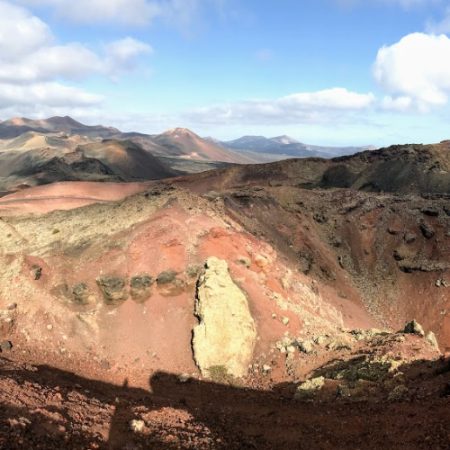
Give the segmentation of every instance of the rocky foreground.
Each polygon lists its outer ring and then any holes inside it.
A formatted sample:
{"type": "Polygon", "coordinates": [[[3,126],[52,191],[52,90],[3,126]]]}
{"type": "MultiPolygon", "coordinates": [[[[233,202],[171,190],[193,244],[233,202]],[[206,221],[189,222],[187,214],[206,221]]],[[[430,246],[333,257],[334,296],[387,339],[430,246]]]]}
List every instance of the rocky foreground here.
{"type": "Polygon", "coordinates": [[[326,163],[320,160],[282,162],[272,165],[239,167],[161,182],[121,184],[69,183],[26,190],[0,199],[0,448],[227,449],[450,449],[450,274],[449,143],[430,148],[415,147],[367,153],[326,163]],[[396,174],[385,172],[391,166],[396,174]]]}
{"type": "MultiPolygon", "coordinates": [[[[35,365],[27,362],[33,355],[12,350],[4,352],[0,360],[0,448],[5,449],[197,449],[425,449],[448,449],[450,440],[449,410],[450,406],[450,361],[440,357],[432,361],[413,359],[418,352],[430,358],[432,351],[426,339],[416,334],[354,332],[350,334],[355,347],[333,353],[335,361],[318,370],[314,377],[303,383],[272,384],[269,389],[261,389],[262,377],[270,382],[271,376],[264,367],[255,367],[244,382],[216,373],[216,380],[159,372],[149,375],[147,388],[131,388],[125,380],[122,386],[89,379],[45,365],[35,365]]],[[[89,366],[89,361],[79,361],[79,371],[89,366]]],[[[99,370],[97,377],[106,376],[99,370]]]]}

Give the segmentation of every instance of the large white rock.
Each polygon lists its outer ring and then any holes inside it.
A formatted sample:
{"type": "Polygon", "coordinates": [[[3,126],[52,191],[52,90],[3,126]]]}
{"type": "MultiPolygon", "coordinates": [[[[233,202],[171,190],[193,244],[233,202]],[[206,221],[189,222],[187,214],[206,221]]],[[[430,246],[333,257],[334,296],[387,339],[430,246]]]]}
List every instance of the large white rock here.
{"type": "Polygon", "coordinates": [[[199,280],[195,309],[195,313],[199,320],[199,324],[193,329],[193,348],[195,361],[204,376],[210,376],[209,369],[218,366],[225,369],[230,376],[239,377],[246,375],[249,363],[251,362],[257,335],[255,323],[251,314],[246,296],[231,278],[226,261],[213,257],[209,257],[205,265],[205,269],[199,280]]]}

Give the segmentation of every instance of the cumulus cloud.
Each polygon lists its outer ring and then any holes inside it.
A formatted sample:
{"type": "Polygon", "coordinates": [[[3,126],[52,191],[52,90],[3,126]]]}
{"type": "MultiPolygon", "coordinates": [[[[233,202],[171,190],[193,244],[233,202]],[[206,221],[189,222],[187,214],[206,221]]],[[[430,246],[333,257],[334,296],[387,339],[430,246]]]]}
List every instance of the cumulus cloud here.
{"type": "Polygon", "coordinates": [[[441,106],[447,103],[450,90],[450,39],[444,35],[431,35],[423,33],[414,33],[404,37],[398,42],[390,46],[384,46],[378,52],[374,68],[374,75],[375,79],[388,95],[383,104],[387,107],[391,106],[395,109],[403,109],[414,108],[425,111],[434,106],[441,106]]]}
{"type": "Polygon", "coordinates": [[[42,21],[24,9],[0,0],[0,47],[1,57],[3,61],[7,61],[18,58],[31,53],[41,47],[49,43],[53,38],[52,34],[48,26],[42,21]]]}
{"type": "Polygon", "coordinates": [[[98,53],[77,42],[59,45],[47,24],[22,7],[0,0],[0,109],[9,109],[14,103],[23,110],[24,104],[57,107],[65,105],[69,108],[75,106],[87,106],[100,103],[101,97],[87,92],[82,89],[65,85],[61,81],[78,81],[93,75],[114,77],[132,69],[139,57],[152,51],[151,47],[147,44],[129,37],[106,44],[102,52],[98,53]]]}
{"type": "Polygon", "coordinates": [[[44,104],[50,107],[67,107],[96,105],[102,101],[102,97],[94,94],[89,93],[77,88],[68,86],[55,82],[48,82],[44,83],[37,83],[25,86],[9,84],[0,84],[0,104],[1,108],[5,108],[33,104],[44,104]]]}
{"type": "Polygon", "coordinates": [[[268,124],[283,123],[288,124],[311,123],[326,123],[332,121],[340,121],[345,120],[345,114],[365,110],[372,106],[376,97],[371,93],[362,94],[350,91],[344,88],[334,88],[315,92],[306,92],[298,93],[272,100],[250,100],[195,109],[184,115],[185,119],[199,123],[209,123],[230,124],[234,123],[245,124],[268,124]]]}

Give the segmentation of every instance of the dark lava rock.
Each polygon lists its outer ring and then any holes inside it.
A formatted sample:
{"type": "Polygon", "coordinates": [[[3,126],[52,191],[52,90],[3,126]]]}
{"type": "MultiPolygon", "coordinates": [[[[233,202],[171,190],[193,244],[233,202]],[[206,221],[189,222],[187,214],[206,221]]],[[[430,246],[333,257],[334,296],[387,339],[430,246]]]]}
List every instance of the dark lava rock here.
{"type": "Polygon", "coordinates": [[[74,302],[83,305],[85,305],[89,303],[89,298],[90,294],[89,289],[86,283],[81,282],[75,285],[72,290],[72,294],[74,302]]]}
{"type": "Polygon", "coordinates": [[[158,275],[156,280],[158,285],[162,285],[171,283],[175,281],[177,274],[178,273],[172,270],[168,270],[163,272],[162,272],[158,275]]]}
{"type": "Polygon", "coordinates": [[[151,294],[150,290],[151,286],[154,282],[153,278],[147,274],[143,274],[141,275],[132,277],[130,281],[130,288],[131,288],[130,292],[132,299],[138,302],[143,302],[149,298],[151,294]]]}
{"type": "Polygon", "coordinates": [[[422,326],[415,320],[413,320],[405,325],[403,332],[409,334],[416,334],[423,337],[425,334],[422,326]]]}
{"type": "Polygon", "coordinates": [[[326,223],[328,219],[323,213],[315,213],[313,216],[313,218],[317,223],[322,224],[326,223]]]}
{"type": "Polygon", "coordinates": [[[106,304],[113,305],[117,305],[128,299],[128,293],[125,287],[126,285],[126,281],[123,277],[107,276],[108,277],[103,277],[96,280],[99,287],[104,297],[106,304]]]}
{"type": "Polygon", "coordinates": [[[420,229],[422,233],[425,238],[430,239],[434,237],[435,233],[434,229],[428,224],[424,222],[420,224],[420,229]]]}
{"type": "Polygon", "coordinates": [[[31,269],[32,276],[33,276],[36,281],[40,279],[42,275],[42,268],[36,265],[33,265],[31,269]]]}
{"type": "Polygon", "coordinates": [[[435,217],[439,216],[439,210],[435,209],[437,208],[429,207],[425,207],[420,210],[424,215],[435,217]]]}
{"type": "Polygon", "coordinates": [[[401,261],[405,259],[405,257],[402,253],[401,251],[397,250],[395,250],[393,254],[395,260],[397,261],[401,261]]]}

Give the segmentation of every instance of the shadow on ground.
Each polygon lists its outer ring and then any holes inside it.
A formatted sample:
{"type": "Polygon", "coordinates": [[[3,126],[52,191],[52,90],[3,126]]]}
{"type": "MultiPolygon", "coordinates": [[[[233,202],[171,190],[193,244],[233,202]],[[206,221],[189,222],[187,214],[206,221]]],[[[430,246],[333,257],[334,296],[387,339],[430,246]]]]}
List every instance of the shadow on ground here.
{"type": "Polygon", "coordinates": [[[333,400],[319,403],[297,402],[291,399],[292,385],[278,385],[271,391],[261,391],[191,379],[183,384],[176,375],[160,372],[150,377],[148,390],[116,385],[88,379],[48,366],[20,366],[4,358],[0,362],[0,448],[9,450],[20,449],[156,449],[161,450],[184,449],[399,449],[450,449],[450,361],[416,363],[411,369],[417,373],[422,382],[430,386],[430,395],[421,399],[419,394],[405,402],[333,400]],[[130,423],[134,420],[143,420],[145,424],[142,432],[131,432],[130,423]]]}

